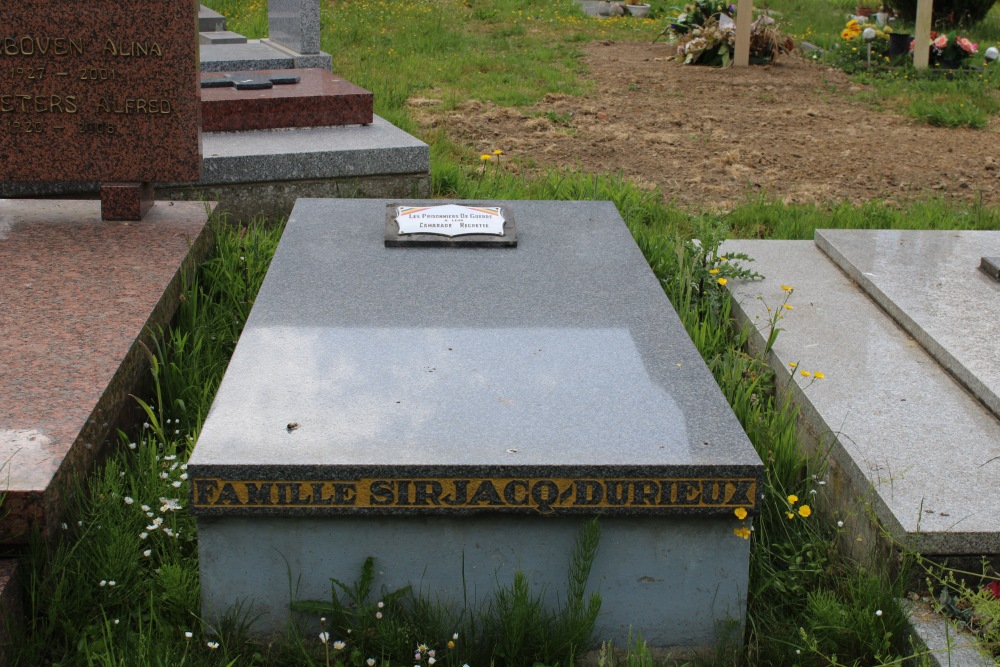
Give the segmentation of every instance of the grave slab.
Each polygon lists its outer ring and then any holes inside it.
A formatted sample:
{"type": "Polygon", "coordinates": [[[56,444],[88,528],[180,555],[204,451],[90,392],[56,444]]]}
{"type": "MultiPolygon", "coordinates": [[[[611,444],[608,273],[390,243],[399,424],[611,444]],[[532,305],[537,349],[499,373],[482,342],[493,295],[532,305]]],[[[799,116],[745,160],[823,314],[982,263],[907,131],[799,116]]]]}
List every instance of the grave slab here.
{"type": "MultiPolygon", "coordinates": [[[[977,556],[1000,554],[1000,497],[993,490],[1000,460],[1000,422],[853,282],[811,241],[740,241],[727,241],[724,253],[745,252],[756,261],[750,266],[767,277],[760,282],[729,281],[728,286],[737,302],[741,319],[757,326],[756,343],[760,347],[767,333],[768,307],[777,308],[786,296],[782,284],[795,288],[770,360],[781,387],[790,385],[807,423],[830,456],[832,493],[849,505],[854,499],[869,498],[879,521],[895,539],[928,556],[977,556]],[[789,368],[795,362],[800,370],[823,372],[826,378],[814,381],[789,368]]],[[[972,265],[969,281],[985,280],[972,265]]],[[[867,538],[849,524],[849,537],[867,538]]],[[[897,233],[884,232],[889,240],[897,233]]]]}
{"type": "Polygon", "coordinates": [[[182,272],[192,270],[209,249],[210,236],[205,227],[210,206],[199,202],[158,202],[141,222],[102,222],[98,201],[0,200],[0,313],[0,407],[0,462],[4,462],[4,517],[0,525],[0,540],[22,545],[35,527],[48,532],[60,516],[68,481],[89,470],[113,433],[116,421],[144,372],[151,328],[166,325],[177,306],[182,272]]]}
{"type": "Polygon", "coordinates": [[[23,0],[0,3],[0,25],[4,25],[3,65],[11,80],[0,99],[0,179],[7,181],[62,181],[91,180],[111,182],[197,181],[200,168],[200,107],[197,45],[193,36],[196,21],[195,4],[189,0],[80,0],[71,3],[23,0]]]}
{"type": "MultiPolygon", "coordinates": [[[[353,579],[368,554],[380,559],[378,588],[410,582],[452,601],[462,600],[461,554],[466,562],[465,580],[481,600],[520,566],[555,595],[563,584],[573,536],[586,515],[602,514],[605,538],[590,586],[605,598],[600,625],[619,642],[631,626],[655,645],[706,645],[716,641],[717,622],[744,618],[749,543],[734,535],[736,506],[755,511],[761,463],[612,204],[589,202],[478,202],[511,210],[517,218],[517,248],[385,247],[386,200],[299,200],[190,462],[192,509],[199,521],[203,614],[215,619],[240,598],[253,597],[261,628],[274,629],[288,620],[288,570],[277,562],[287,557],[302,598],[326,598],[331,575],[353,579]],[[240,545],[252,543],[255,562],[251,565],[240,545]]],[[[424,207],[440,202],[396,201],[397,205],[424,207]]]]}
{"type": "MultiPolygon", "coordinates": [[[[201,91],[202,101],[203,129],[207,132],[226,132],[297,127],[314,127],[373,123],[373,93],[321,69],[255,71],[258,76],[265,77],[288,74],[299,78],[299,82],[258,90],[238,90],[233,87],[203,87],[201,91]]],[[[202,75],[202,82],[218,79],[227,73],[202,75]]]]}
{"type": "Polygon", "coordinates": [[[987,231],[865,230],[819,230],[816,235],[816,244],[949,372],[957,378],[999,418],[1000,412],[1000,304],[1000,284],[979,270],[983,255],[1000,255],[1000,232],[987,231]]]}

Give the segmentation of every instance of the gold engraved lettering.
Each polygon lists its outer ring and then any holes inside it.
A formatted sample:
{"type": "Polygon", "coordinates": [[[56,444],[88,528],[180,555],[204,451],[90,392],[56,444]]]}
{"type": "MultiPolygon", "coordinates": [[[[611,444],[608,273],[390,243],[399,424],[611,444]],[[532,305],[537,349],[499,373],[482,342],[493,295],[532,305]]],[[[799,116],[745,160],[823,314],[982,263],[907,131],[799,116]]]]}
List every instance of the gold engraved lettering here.
{"type": "Polygon", "coordinates": [[[23,94],[14,94],[12,95],[0,95],[0,113],[61,113],[72,114],[77,112],[76,95],[70,95],[63,97],[59,95],[49,95],[35,96],[23,94]]]}
{"type": "Polygon", "coordinates": [[[101,97],[97,101],[97,111],[122,115],[169,115],[173,110],[168,100],[144,99],[135,99],[131,98],[116,101],[101,97]]]}
{"type": "Polygon", "coordinates": [[[52,56],[83,55],[83,41],[71,39],[73,38],[23,35],[5,37],[0,44],[0,54],[10,56],[52,56]]]}
{"type": "Polygon", "coordinates": [[[225,506],[249,508],[264,507],[333,507],[347,510],[389,508],[480,510],[490,508],[543,513],[621,509],[628,512],[664,512],[672,509],[732,510],[738,506],[751,511],[756,505],[756,478],[611,479],[527,478],[472,478],[388,479],[252,481],[227,480],[207,478],[194,480],[197,489],[195,507],[214,507],[225,506]]]}
{"type": "Polygon", "coordinates": [[[105,55],[120,57],[146,57],[151,56],[162,57],[162,50],[156,42],[150,43],[131,41],[116,41],[110,38],[105,41],[104,51],[105,55]]]}

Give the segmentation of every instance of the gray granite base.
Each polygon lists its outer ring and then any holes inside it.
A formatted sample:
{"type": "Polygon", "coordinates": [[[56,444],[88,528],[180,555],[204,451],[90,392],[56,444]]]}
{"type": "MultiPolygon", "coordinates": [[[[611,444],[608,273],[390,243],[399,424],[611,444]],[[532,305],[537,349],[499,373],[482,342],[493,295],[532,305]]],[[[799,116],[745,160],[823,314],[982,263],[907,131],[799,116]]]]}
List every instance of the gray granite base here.
{"type": "MultiPolygon", "coordinates": [[[[261,614],[261,630],[287,623],[289,568],[301,599],[328,596],[330,576],[353,580],[367,555],[379,559],[380,582],[392,587],[408,584],[452,602],[461,601],[462,562],[469,593],[482,603],[520,567],[554,599],[563,598],[567,564],[577,531],[585,517],[600,516],[605,535],[590,586],[604,597],[602,636],[623,644],[631,627],[654,645],[695,647],[714,642],[727,624],[741,632],[748,580],[749,543],[733,532],[748,527],[757,507],[763,466],[613,205],[608,202],[467,202],[471,206],[499,206],[517,218],[517,247],[385,247],[387,200],[298,200],[189,464],[192,510],[198,521],[204,615],[214,619],[241,601],[261,614]]],[[[441,202],[398,199],[392,205],[421,209],[441,202]]]]}
{"type": "MultiPolygon", "coordinates": [[[[241,597],[253,598],[250,618],[260,614],[256,631],[273,631],[283,627],[289,613],[289,590],[294,589],[293,599],[329,600],[331,576],[346,582],[355,581],[367,556],[375,556],[377,576],[372,590],[394,590],[410,584],[427,597],[447,602],[458,612],[464,607],[478,608],[493,596],[498,584],[509,586],[517,569],[527,574],[534,593],[545,592],[547,607],[554,609],[565,600],[570,555],[583,519],[503,517],[467,518],[382,518],[377,521],[361,518],[281,519],[277,518],[199,519],[199,555],[202,578],[202,616],[218,620],[241,597]]],[[[749,543],[732,535],[736,519],[701,520],[673,517],[656,520],[616,517],[601,521],[602,538],[587,590],[601,594],[602,610],[598,623],[599,638],[624,646],[631,631],[654,646],[701,647],[723,639],[728,626],[739,638],[746,601],[749,543]]]]}
{"type": "MultiPolygon", "coordinates": [[[[428,145],[375,115],[372,125],[288,129],[203,134],[202,178],[198,184],[157,184],[157,196],[163,198],[219,201],[219,212],[228,212],[237,219],[260,215],[287,216],[298,197],[379,197],[402,198],[427,196],[430,192],[430,161],[428,145]]],[[[9,183],[0,183],[0,197],[38,197],[97,196],[97,183],[9,183]]]]}

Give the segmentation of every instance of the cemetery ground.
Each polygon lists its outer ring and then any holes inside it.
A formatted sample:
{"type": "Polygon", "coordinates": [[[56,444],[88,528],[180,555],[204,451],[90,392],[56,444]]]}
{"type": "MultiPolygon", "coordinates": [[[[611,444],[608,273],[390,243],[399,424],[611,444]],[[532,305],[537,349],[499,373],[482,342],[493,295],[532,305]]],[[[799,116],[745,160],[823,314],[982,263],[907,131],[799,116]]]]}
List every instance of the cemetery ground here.
{"type": "MultiPolygon", "coordinates": [[[[924,570],[915,553],[863,565],[844,556],[840,546],[857,538],[840,528],[823,500],[824,462],[801,448],[795,429],[796,412],[760,357],[744,350],[745,334],[731,326],[729,299],[719,282],[741,276],[737,257],[720,258],[716,250],[723,237],[810,238],[815,227],[997,229],[1000,169],[994,149],[997,119],[989,114],[982,129],[934,128],[882,107],[896,107],[916,83],[904,82],[902,94],[853,80],[823,64],[792,58],[742,72],[686,67],[663,59],[667,47],[650,45],[658,27],[618,19],[603,23],[577,14],[571,1],[373,2],[324,2],[324,50],[337,54],[336,71],[375,92],[376,112],[432,144],[434,195],[466,198],[609,199],[615,202],[766,465],[765,502],[752,530],[732,537],[752,540],[750,604],[746,632],[695,664],[921,664],[921,651],[906,639],[901,599],[915,580],[963,599],[996,647],[998,607],[971,577],[924,570]]],[[[66,517],[61,542],[47,559],[38,545],[25,578],[29,630],[14,643],[14,664],[144,665],[431,664],[428,650],[414,660],[416,645],[425,643],[440,664],[565,664],[589,647],[572,638],[591,628],[510,588],[507,606],[478,615],[437,606],[417,596],[366,591],[361,571],[353,608],[326,607],[328,640],[297,634],[263,640],[247,635],[252,609],[235,609],[229,621],[211,629],[200,622],[195,525],[183,506],[187,497],[185,464],[280,235],[279,220],[237,226],[216,220],[217,250],[187,289],[175,323],[154,350],[152,387],[141,398],[146,424],[123,439],[66,517]]],[[[784,328],[794,326],[794,312],[775,304],[784,328]]],[[[641,646],[626,661],[649,665],[641,646]]],[[[225,13],[225,0],[210,4],[225,13]]]]}

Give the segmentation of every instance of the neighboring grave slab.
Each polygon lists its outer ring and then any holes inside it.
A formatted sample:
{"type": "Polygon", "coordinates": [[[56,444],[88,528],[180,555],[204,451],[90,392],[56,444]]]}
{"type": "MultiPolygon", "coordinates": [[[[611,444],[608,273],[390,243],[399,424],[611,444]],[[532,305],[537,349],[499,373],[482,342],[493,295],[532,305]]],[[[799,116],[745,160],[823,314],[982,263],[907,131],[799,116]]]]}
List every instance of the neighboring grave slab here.
{"type": "Polygon", "coordinates": [[[750,543],[734,535],[736,507],[756,511],[761,463],[613,205],[605,202],[454,202],[500,208],[517,216],[518,247],[385,247],[386,206],[422,207],[442,202],[300,199],[294,211],[189,464],[192,510],[198,518],[204,615],[216,619],[242,599],[261,615],[259,629],[277,628],[288,620],[288,567],[302,598],[328,598],[330,576],[351,581],[369,554],[380,560],[376,589],[412,583],[452,603],[463,600],[463,588],[480,603],[519,567],[554,598],[564,584],[573,536],[586,516],[601,514],[604,539],[589,585],[603,594],[602,635],[623,642],[631,629],[655,645],[695,646],[713,643],[719,622],[744,618],[750,543]]]}
{"type": "Polygon", "coordinates": [[[191,182],[199,179],[201,159],[195,3],[190,0],[77,0],[68,3],[45,0],[23,0],[0,3],[0,23],[4,28],[0,50],[0,180],[13,181],[191,182]]]}
{"type": "Polygon", "coordinates": [[[816,245],[856,282],[945,368],[956,377],[1000,419],[1000,307],[1000,285],[980,270],[983,255],[1000,255],[1000,231],[868,230],[817,230],[816,245]]]}
{"type": "Polygon", "coordinates": [[[208,251],[211,241],[205,226],[212,206],[201,202],[162,203],[153,208],[142,223],[102,222],[97,201],[0,200],[0,412],[0,472],[3,498],[0,543],[25,544],[35,527],[46,534],[60,518],[70,481],[91,469],[108,438],[115,438],[116,421],[124,407],[136,405],[129,395],[146,373],[152,330],[168,324],[178,302],[183,272],[192,272],[208,251]]]}
{"type": "Polygon", "coordinates": [[[222,132],[297,127],[313,127],[364,124],[370,124],[374,121],[372,93],[322,69],[282,69],[239,73],[235,72],[202,74],[202,101],[203,129],[207,132],[222,132]],[[239,90],[237,83],[247,79],[259,80],[268,85],[254,89],[239,90]]]}
{"type": "MultiPolygon", "coordinates": [[[[1000,497],[995,491],[1000,461],[1000,421],[941,366],[811,241],[761,241],[731,240],[722,247],[724,253],[744,252],[754,259],[753,268],[766,277],[759,281],[730,281],[727,285],[737,303],[737,316],[758,328],[751,342],[760,348],[766,341],[770,311],[785,299],[784,284],[795,289],[769,360],[781,387],[790,385],[807,429],[830,460],[830,483],[819,490],[830,492],[846,523],[846,546],[870,556],[873,541],[882,539],[886,530],[895,540],[928,557],[977,559],[1000,554],[1000,497]],[[881,527],[879,532],[867,532],[868,508],[855,506],[870,501],[881,527]],[[813,381],[798,374],[791,362],[800,370],[824,372],[824,379],[813,381]]],[[[921,266],[916,256],[897,256],[897,266],[880,265],[879,273],[896,271],[912,277],[914,292],[938,289],[909,272],[921,266]]],[[[899,242],[898,231],[879,231],[874,245],[890,256],[899,242]]],[[[969,301],[947,288],[940,298],[960,298],[969,310],[986,306],[981,300],[969,301]]],[[[969,282],[990,281],[966,262],[969,282]]],[[[955,332],[972,337],[980,334],[962,329],[966,320],[955,320],[955,332]]],[[[943,311],[951,312],[961,304],[941,304],[943,311]]],[[[855,230],[861,239],[870,238],[866,230],[855,230]]],[[[939,247],[944,261],[950,255],[939,247]]]]}

